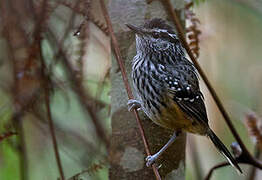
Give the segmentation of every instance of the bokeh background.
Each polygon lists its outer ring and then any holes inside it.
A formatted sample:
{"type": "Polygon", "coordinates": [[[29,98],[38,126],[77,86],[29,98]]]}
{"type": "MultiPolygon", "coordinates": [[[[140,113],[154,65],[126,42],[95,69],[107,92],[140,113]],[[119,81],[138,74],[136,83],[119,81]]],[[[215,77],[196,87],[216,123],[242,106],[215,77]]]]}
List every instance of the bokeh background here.
{"type": "MultiPolygon", "coordinates": [[[[200,54],[199,61],[230,115],[237,130],[250,152],[254,152],[255,141],[249,134],[245,123],[246,115],[254,112],[258,118],[262,116],[262,98],[261,94],[262,84],[262,1],[252,0],[206,0],[194,2],[193,11],[200,22],[198,27],[201,32],[199,39],[200,54]]],[[[53,85],[50,97],[51,110],[64,171],[68,179],[83,170],[87,171],[79,175],[84,179],[108,179],[108,165],[104,160],[107,155],[105,151],[105,146],[96,135],[94,127],[90,118],[84,110],[77,94],[69,81],[68,72],[57,56],[59,48],[52,45],[46,36],[47,40],[42,42],[42,50],[46,65],[52,69],[52,73],[48,73],[53,85]]],[[[63,46],[66,50],[76,76],[81,78],[85,90],[95,99],[92,105],[108,136],[111,132],[110,119],[110,80],[109,74],[111,63],[111,54],[109,37],[98,26],[97,20],[103,22],[100,16],[85,24],[77,37],[73,34],[79,30],[79,25],[85,21],[85,15],[80,13],[74,17],[75,22],[71,25],[69,20],[72,16],[72,5],[63,3],[53,9],[48,22],[54,35],[59,41],[63,40],[63,46]],[[63,32],[70,26],[67,36],[63,38],[63,32]]],[[[46,112],[44,103],[41,99],[43,92],[39,91],[39,98],[23,116],[22,120],[25,140],[22,146],[26,149],[29,179],[49,180],[59,178],[50,133],[46,119],[46,112]]],[[[6,31],[14,32],[4,28],[5,17],[3,9],[9,7],[8,3],[0,3],[0,28],[1,32],[0,43],[0,135],[9,132],[14,132],[16,128],[12,124],[12,118],[16,109],[13,91],[14,85],[12,63],[10,59],[10,49],[6,31]]],[[[224,160],[207,138],[198,136],[188,135],[186,169],[186,179],[191,180],[197,179],[197,168],[204,177],[212,166],[224,160]]],[[[21,148],[15,135],[0,141],[0,180],[14,180],[19,179],[19,156],[21,148]]],[[[201,82],[201,88],[204,92],[209,117],[210,125],[229,148],[234,139],[204,84],[201,82]]],[[[32,27],[30,16],[30,12],[26,11],[27,7],[26,1],[10,1],[16,16],[25,21],[20,21],[25,30],[26,38],[31,43],[32,27]]],[[[212,175],[213,180],[225,179],[251,180],[250,174],[252,167],[245,165],[241,165],[245,173],[240,177],[231,167],[221,168],[212,175]]],[[[39,81],[33,79],[34,73],[31,78],[22,81],[21,92],[25,92],[22,96],[23,102],[38,90],[39,81]]],[[[27,57],[29,53],[24,46],[12,47],[15,57],[27,57]]],[[[262,179],[262,173],[258,170],[254,179],[262,179]]],[[[20,36],[16,34],[12,37],[19,40],[20,36]]],[[[25,73],[24,68],[20,73],[25,73]]]]}

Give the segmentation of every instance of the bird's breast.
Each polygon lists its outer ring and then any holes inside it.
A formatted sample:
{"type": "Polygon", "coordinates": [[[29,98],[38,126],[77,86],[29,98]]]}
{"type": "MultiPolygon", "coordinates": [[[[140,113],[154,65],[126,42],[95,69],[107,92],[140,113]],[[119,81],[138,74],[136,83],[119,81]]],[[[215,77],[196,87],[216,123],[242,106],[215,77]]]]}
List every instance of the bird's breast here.
{"type": "Polygon", "coordinates": [[[167,87],[161,76],[162,69],[157,67],[156,65],[150,62],[144,61],[138,61],[133,65],[132,74],[133,84],[136,98],[142,102],[142,109],[151,120],[162,127],[174,130],[184,130],[192,133],[203,134],[205,133],[205,129],[199,122],[194,119],[190,117],[185,113],[182,110],[174,100],[167,96],[167,87]]]}

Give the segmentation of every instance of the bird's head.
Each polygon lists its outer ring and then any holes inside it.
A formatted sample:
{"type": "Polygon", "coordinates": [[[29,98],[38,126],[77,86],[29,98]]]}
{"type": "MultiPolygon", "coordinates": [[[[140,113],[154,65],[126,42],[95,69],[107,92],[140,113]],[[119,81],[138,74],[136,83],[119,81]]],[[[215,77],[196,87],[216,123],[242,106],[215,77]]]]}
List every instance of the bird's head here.
{"type": "Polygon", "coordinates": [[[136,41],[137,51],[144,51],[149,52],[153,50],[154,51],[162,51],[169,50],[167,49],[174,47],[172,46],[180,45],[179,39],[178,38],[173,30],[174,29],[163,20],[158,18],[156,18],[146,22],[145,24],[141,26],[137,26],[129,24],[126,24],[128,28],[135,32],[136,36],[136,41]]]}

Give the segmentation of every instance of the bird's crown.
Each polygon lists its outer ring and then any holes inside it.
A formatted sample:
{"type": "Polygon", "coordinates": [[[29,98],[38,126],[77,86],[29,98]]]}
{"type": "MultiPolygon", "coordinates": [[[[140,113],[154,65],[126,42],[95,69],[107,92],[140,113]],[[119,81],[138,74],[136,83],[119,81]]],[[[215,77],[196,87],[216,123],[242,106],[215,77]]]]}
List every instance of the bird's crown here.
{"type": "Polygon", "coordinates": [[[163,19],[158,18],[154,18],[154,19],[147,21],[141,26],[137,26],[129,24],[127,24],[128,27],[137,34],[143,37],[144,36],[151,37],[154,39],[159,39],[173,43],[177,43],[179,41],[172,27],[166,23],[163,19]]]}
{"type": "Polygon", "coordinates": [[[166,23],[167,22],[162,19],[158,18],[154,18],[154,19],[147,21],[143,26],[143,28],[150,30],[163,30],[171,34],[175,34],[175,32],[174,32],[172,27],[166,23]]]}

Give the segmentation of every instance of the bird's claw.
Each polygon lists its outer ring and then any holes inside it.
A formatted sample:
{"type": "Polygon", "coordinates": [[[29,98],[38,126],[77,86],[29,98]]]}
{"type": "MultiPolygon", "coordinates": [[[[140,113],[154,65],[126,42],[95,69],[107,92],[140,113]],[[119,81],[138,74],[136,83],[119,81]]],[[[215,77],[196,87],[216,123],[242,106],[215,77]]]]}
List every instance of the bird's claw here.
{"type": "Polygon", "coordinates": [[[149,155],[151,156],[147,156],[145,160],[147,161],[146,164],[147,167],[150,167],[154,162],[155,164],[155,162],[157,158],[157,156],[153,155],[149,155]]]}
{"type": "Polygon", "coordinates": [[[128,100],[128,104],[127,102],[128,107],[128,111],[130,111],[130,112],[134,110],[135,109],[140,110],[141,108],[141,102],[137,100],[133,99],[128,100]]]}

